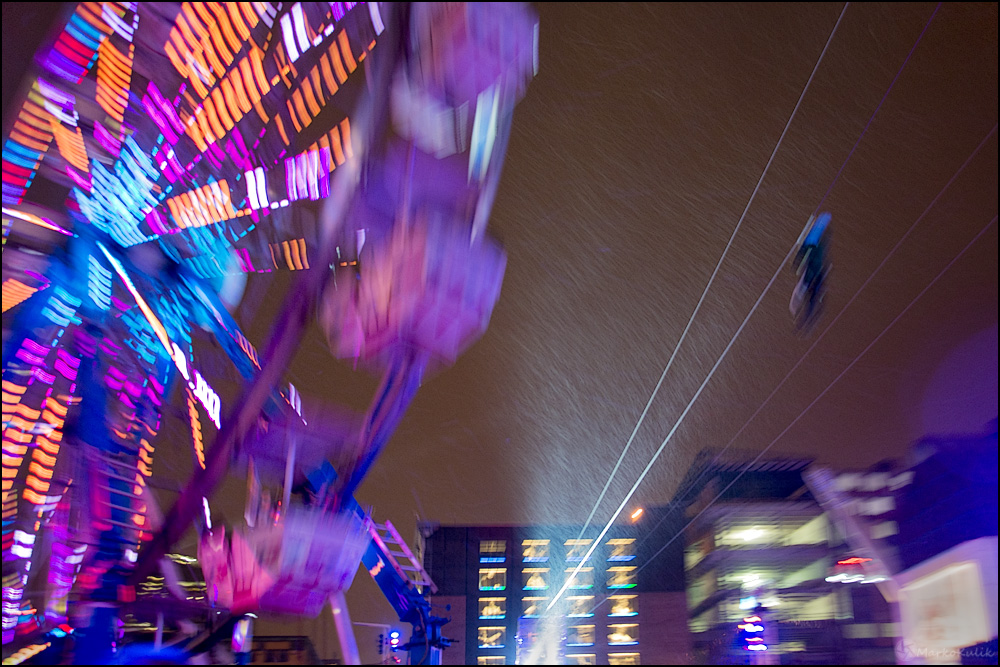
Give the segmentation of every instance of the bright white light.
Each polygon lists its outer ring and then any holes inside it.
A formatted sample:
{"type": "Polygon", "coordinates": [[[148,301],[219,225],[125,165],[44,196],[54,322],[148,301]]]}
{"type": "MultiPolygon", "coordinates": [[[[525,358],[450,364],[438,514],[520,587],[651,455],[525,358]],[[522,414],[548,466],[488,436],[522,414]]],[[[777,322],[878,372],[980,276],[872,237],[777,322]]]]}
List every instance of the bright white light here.
{"type": "Polygon", "coordinates": [[[741,538],[745,541],[753,541],[761,537],[765,532],[764,530],[755,527],[747,530],[739,534],[741,538]]]}
{"type": "Polygon", "coordinates": [[[14,541],[23,545],[29,546],[34,544],[36,536],[25,532],[20,530],[14,530],[14,541]]]}
{"type": "Polygon", "coordinates": [[[26,547],[20,544],[14,543],[10,549],[10,553],[17,557],[24,558],[30,558],[32,554],[32,547],[26,547]]]}
{"type": "Polygon", "coordinates": [[[309,49],[310,45],[305,32],[305,20],[302,8],[300,3],[296,3],[292,8],[293,25],[299,48],[302,53],[309,49]]]}
{"type": "Polygon", "coordinates": [[[252,209],[257,210],[261,208],[257,195],[257,187],[255,173],[252,169],[249,171],[245,172],[249,202],[252,209]]]}
{"type": "Polygon", "coordinates": [[[288,53],[289,60],[294,63],[299,57],[299,52],[296,47],[290,15],[286,15],[281,18],[280,22],[282,30],[284,44],[288,53]]]}
{"type": "Polygon", "coordinates": [[[204,513],[207,527],[210,531],[212,528],[212,524],[209,505],[207,498],[203,497],[203,501],[204,513]]]}
{"type": "Polygon", "coordinates": [[[378,3],[367,2],[371,20],[377,36],[380,35],[384,30],[384,24],[379,12],[378,3]]]}

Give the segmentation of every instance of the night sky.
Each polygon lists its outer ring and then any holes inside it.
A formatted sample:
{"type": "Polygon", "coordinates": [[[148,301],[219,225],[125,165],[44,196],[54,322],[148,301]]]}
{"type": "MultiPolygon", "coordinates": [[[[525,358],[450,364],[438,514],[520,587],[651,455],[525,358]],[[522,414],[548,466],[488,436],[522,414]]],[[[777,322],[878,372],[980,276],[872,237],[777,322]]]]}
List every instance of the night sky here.
{"type": "MultiPolygon", "coordinates": [[[[843,4],[669,4],[540,3],[540,69],[515,113],[508,154],[490,228],[509,254],[504,285],[488,331],[454,366],[427,378],[392,441],[356,495],[379,522],[389,519],[409,538],[418,518],[449,524],[578,523],[585,521],[683,332],[735,228],[741,225],[633,444],[594,519],[603,525],[662,443],[795,243],[808,217],[820,206],[832,213],[832,269],[823,316],[808,336],[797,332],[788,308],[795,276],[785,265],[627,507],[667,503],[697,452],[709,447],[813,458],[838,467],[861,467],[904,455],[910,443],[926,434],[978,432],[997,415],[997,3],[849,4],[798,108],[798,100],[844,8],[843,4]],[[802,362],[751,422],[747,422],[798,362],[802,362]]],[[[319,327],[311,328],[287,375],[303,394],[364,411],[378,380],[331,358],[319,327]]],[[[260,348],[290,279],[252,276],[237,318],[260,348]]],[[[366,574],[360,572],[347,598],[354,621],[392,623],[394,615],[366,574]]],[[[235,476],[219,488],[213,501],[232,520],[241,515],[246,481],[235,476]]],[[[181,477],[190,464],[181,422],[177,461],[156,460],[164,475],[181,477]]],[[[10,27],[4,3],[4,90],[7,98],[10,27]]],[[[333,623],[313,622],[280,627],[319,633],[333,623]]],[[[335,639],[316,639],[321,655],[334,651],[335,639]]],[[[357,633],[364,652],[368,634],[357,633]]]]}
{"type": "MultiPolygon", "coordinates": [[[[426,381],[390,445],[357,494],[379,521],[389,519],[411,535],[416,517],[450,524],[582,522],[587,518],[697,304],[843,9],[843,4],[717,5],[540,3],[540,71],[515,113],[512,135],[491,228],[509,253],[504,285],[487,334],[451,368],[426,381]]],[[[788,309],[795,274],[786,265],[627,507],[667,502],[698,450],[729,445],[749,452],[814,458],[834,466],[863,467],[904,454],[912,441],[928,433],[978,432],[997,415],[997,226],[997,122],[997,5],[942,4],[859,143],[859,139],[936,8],[930,4],[850,4],[648,415],[594,519],[604,525],[669,432],[820,204],[833,214],[831,276],[824,314],[809,337],[798,334],[788,309]],[[746,422],[837,317],[825,335],[752,422],[746,422]],[[985,138],[983,146],[950,186],[939,194],[985,138]],[[911,303],[954,260],[933,286],[911,303]],[[954,259],[989,224],[963,256],[954,259]]],[[[315,329],[290,370],[296,385],[364,408],[375,382],[329,361],[321,334],[315,329]]],[[[348,597],[354,620],[391,623],[393,615],[363,572],[348,597]]],[[[261,307],[252,331],[267,331],[261,307]]]]}

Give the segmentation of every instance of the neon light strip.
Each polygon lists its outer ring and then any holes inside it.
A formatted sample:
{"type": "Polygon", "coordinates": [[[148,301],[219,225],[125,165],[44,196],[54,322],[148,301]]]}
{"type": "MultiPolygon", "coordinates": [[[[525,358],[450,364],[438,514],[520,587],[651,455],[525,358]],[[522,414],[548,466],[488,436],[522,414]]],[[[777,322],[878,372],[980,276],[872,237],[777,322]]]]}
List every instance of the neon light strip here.
{"type": "Polygon", "coordinates": [[[49,220],[40,217],[35,215],[18,211],[3,206],[2,213],[9,216],[44,228],[49,229],[68,236],[75,236],[72,232],[64,229],[49,220]]]}
{"type": "Polygon", "coordinates": [[[176,366],[192,391],[202,404],[215,424],[217,428],[221,428],[220,415],[221,403],[217,393],[210,387],[198,371],[194,370],[194,380],[190,376],[186,359],[178,346],[170,340],[165,328],[136,288],[121,263],[100,243],[96,243],[112,265],[130,292],[155,333],[162,346],[176,366]]]}

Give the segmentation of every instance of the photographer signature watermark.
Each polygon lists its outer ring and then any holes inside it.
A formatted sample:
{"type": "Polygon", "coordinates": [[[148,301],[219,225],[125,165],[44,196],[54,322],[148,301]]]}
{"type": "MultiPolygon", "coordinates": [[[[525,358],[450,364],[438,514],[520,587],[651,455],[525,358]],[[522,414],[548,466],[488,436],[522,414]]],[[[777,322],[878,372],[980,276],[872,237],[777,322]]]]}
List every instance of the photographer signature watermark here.
{"type": "Polygon", "coordinates": [[[970,658],[983,659],[990,658],[995,660],[998,656],[997,650],[985,647],[949,648],[940,648],[920,646],[912,642],[900,641],[897,645],[897,653],[908,657],[941,660],[952,660],[959,661],[963,658],[970,658]]]}

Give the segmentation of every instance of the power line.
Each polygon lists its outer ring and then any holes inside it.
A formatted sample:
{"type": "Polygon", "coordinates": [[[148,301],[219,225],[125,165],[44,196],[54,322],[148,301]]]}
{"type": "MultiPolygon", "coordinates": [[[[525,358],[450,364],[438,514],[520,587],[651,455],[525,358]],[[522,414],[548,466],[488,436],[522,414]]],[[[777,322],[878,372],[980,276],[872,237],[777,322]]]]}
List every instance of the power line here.
{"type": "Polygon", "coordinates": [[[732,244],[761,185],[817,71],[826,53],[850,3],[848,1],[844,6],[838,19],[823,49],[771,154],[718,262],[668,361],[629,438],[582,529],[580,535],[583,535],[604,498],[611,483],[617,473],[663,382],[703,303],[732,244]]]}
{"type": "MultiPolygon", "coordinates": [[[[919,222],[926,216],[957,178],[964,171],[987,142],[998,130],[996,123],[964,162],[899,240],[838,313],[830,322],[779,383],[724,447],[716,453],[713,459],[679,495],[682,495],[695,488],[707,472],[729,449],[736,440],[784,385],[847,310],[914,230],[919,222]]],[[[654,532],[671,513],[666,513],[650,532],[654,532]]]]}
{"type": "Polygon", "coordinates": [[[725,452],[781,388],[794,372],[853,303],[913,231],[917,225],[932,209],[944,193],[954,182],[998,129],[996,123],[966,160],[889,252],[883,260],[869,276],[845,305],[826,327],[777,386],[726,445],[721,452],[725,452]]]}
{"type": "Polygon", "coordinates": [[[831,183],[828,189],[814,211],[813,215],[817,214],[831,192],[835,184],[841,175],[848,162],[853,155],[861,141],[871,125],[875,117],[887,98],[923,37],[941,6],[940,1],[935,8],[911,49],[904,60],[881,100],[869,119],[864,129],[831,183]]]}
{"type": "MultiPolygon", "coordinates": [[[[698,477],[689,484],[688,488],[684,490],[684,494],[694,488],[701,480],[706,473],[714,464],[728,449],[732,443],[763,408],[805,358],[816,346],[823,337],[851,304],[879,270],[883,267],[885,263],[909,235],[918,222],[927,214],[943,193],[953,182],[965,168],[986,142],[992,134],[996,131],[997,127],[995,125],[992,131],[986,136],[952,178],[938,194],[917,220],[913,224],[882,262],[859,289],[852,298],[824,330],[812,345],[800,359],[785,378],[736,434],[723,449],[717,452],[712,462],[702,470],[698,477]]],[[[810,221],[818,214],[823,204],[832,191],[834,186],[842,174],[847,164],[855,152],[861,141],[871,126],[874,119],[878,112],[882,107],[900,76],[927,30],[941,5],[939,2],[929,18],[910,51],[904,59],[896,74],[873,112],[855,143],[836,174],[826,192],[814,210],[810,221]]],[[[669,512],[654,526],[653,531],[669,516],[669,512]]],[[[775,278],[787,260],[787,256],[784,261],[776,273],[775,278]]],[[[765,290],[765,294],[770,287],[770,282],[765,290]]],[[[800,234],[799,241],[803,238],[800,234]]]]}
{"type": "MultiPolygon", "coordinates": [[[[749,312],[712,368],[667,435],[644,469],[635,483],[626,495],[622,502],[612,515],[603,529],[571,576],[548,605],[546,609],[550,609],[567,589],[569,581],[575,576],[590,557],[604,536],[610,529],[612,525],[633,495],[672,437],[714,374],[718,367],[725,358],[749,320],[755,312],[764,297],[773,285],[777,277],[796,249],[793,247],[785,257],[749,312]]],[[[905,58],[896,75],[883,96],[881,101],[872,114],[861,134],[836,175],[827,191],[816,210],[818,210],[829,194],[855,151],[869,128],[878,112],[881,108],[916,48],[922,39],[940,6],[940,2],[931,15],[910,51],[905,58]]],[[[846,10],[847,4],[841,12],[841,19],[846,10]]],[[[829,39],[826,46],[829,46],[829,39]]],[[[827,48],[824,47],[824,54],[827,48]]],[[[718,271],[718,264],[715,270],[718,271]]],[[[704,292],[701,298],[704,299],[704,292]]],[[[839,18],[837,26],[840,22],[839,18]]],[[[831,40],[833,33],[831,33],[831,40]]]]}
{"type": "Polygon", "coordinates": [[[691,525],[734,484],[767,453],[774,444],[779,440],[858,362],[915,304],[988,230],[997,220],[999,216],[995,215],[976,235],[935,277],[921,292],[914,297],[911,301],[855,358],[810,404],[749,463],[740,472],[728,485],[724,488],[701,510],[672,538],[652,556],[647,560],[646,564],[651,562],[691,525]]]}

